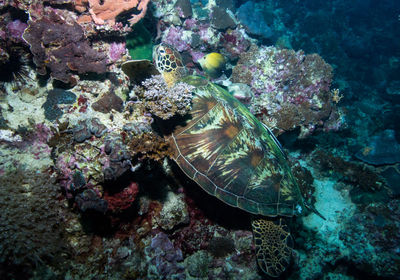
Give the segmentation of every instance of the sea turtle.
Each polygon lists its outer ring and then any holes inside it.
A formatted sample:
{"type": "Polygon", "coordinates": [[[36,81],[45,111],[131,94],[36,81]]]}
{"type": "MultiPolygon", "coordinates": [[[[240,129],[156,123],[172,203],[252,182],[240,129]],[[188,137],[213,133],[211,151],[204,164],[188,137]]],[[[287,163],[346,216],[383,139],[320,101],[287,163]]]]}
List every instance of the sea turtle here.
{"type": "MultiPolygon", "coordinates": [[[[184,124],[175,128],[171,134],[166,136],[173,150],[173,159],[186,175],[198,184],[208,193],[218,198],[227,204],[244,210],[252,214],[252,225],[256,254],[257,263],[263,272],[272,277],[278,277],[289,265],[292,253],[293,242],[284,218],[300,214],[306,205],[300,193],[299,188],[287,162],[287,158],[278,141],[270,130],[253,116],[248,109],[223,88],[200,76],[188,75],[179,53],[165,43],[154,47],[153,56],[155,66],[170,87],[178,81],[194,86],[192,104],[192,108],[184,124]]],[[[144,64],[147,68],[150,63],[145,61],[126,62],[121,68],[127,75],[133,78],[135,69],[138,64],[144,64]]]]}

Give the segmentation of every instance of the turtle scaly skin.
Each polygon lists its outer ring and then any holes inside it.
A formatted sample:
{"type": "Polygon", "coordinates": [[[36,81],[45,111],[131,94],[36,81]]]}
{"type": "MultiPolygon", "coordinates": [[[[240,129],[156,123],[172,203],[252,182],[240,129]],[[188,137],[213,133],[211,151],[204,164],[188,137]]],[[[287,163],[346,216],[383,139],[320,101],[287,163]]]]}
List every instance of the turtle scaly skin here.
{"type": "Polygon", "coordinates": [[[161,74],[162,74],[165,81],[169,87],[170,87],[187,74],[186,69],[183,65],[182,59],[180,55],[177,51],[170,47],[163,44],[155,46],[153,53],[153,59],[156,67],[161,74]]]}

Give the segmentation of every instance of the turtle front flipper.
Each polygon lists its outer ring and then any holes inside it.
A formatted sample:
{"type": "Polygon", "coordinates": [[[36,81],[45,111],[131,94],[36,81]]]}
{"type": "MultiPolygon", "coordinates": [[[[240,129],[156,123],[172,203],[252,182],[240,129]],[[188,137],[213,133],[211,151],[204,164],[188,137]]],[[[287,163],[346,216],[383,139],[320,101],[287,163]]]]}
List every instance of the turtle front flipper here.
{"type": "Polygon", "coordinates": [[[272,277],[279,277],[286,269],[289,266],[292,254],[293,242],[289,229],[281,218],[274,222],[263,217],[255,217],[252,221],[252,226],[255,246],[257,263],[262,271],[266,274],[272,277]]]}

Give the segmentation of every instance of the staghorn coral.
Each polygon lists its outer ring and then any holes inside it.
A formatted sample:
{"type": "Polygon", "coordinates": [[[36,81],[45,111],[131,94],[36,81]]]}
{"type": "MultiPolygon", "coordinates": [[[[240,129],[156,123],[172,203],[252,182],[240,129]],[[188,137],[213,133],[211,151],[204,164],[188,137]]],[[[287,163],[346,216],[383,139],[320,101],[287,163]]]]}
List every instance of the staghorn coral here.
{"type": "Polygon", "coordinates": [[[132,15],[131,19],[129,19],[130,24],[134,25],[141,19],[145,16],[147,10],[147,6],[150,0],[107,0],[103,1],[99,0],[75,0],[75,9],[80,12],[88,11],[90,15],[82,15],[78,20],[79,23],[92,21],[97,24],[100,25],[107,23],[111,25],[115,25],[115,20],[117,16],[124,12],[131,10],[135,8],[140,13],[132,15]]]}
{"type": "Polygon", "coordinates": [[[170,88],[169,88],[161,75],[156,75],[142,82],[142,87],[136,86],[133,91],[144,100],[143,101],[147,109],[153,114],[162,119],[168,119],[177,114],[183,116],[191,110],[191,103],[193,86],[180,82],[175,84],[170,88]]]}

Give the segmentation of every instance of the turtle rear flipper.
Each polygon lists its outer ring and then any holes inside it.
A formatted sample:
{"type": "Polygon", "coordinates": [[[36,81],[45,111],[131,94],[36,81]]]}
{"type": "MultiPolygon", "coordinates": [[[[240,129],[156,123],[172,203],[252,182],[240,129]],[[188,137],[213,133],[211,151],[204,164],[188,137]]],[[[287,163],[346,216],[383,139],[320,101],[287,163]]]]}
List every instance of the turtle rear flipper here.
{"type": "Polygon", "coordinates": [[[272,277],[279,277],[286,269],[289,266],[292,254],[293,245],[293,241],[288,228],[284,223],[282,219],[279,219],[275,222],[266,219],[262,217],[260,218],[257,217],[252,220],[252,224],[255,247],[257,262],[261,270],[266,274],[272,277]]]}

